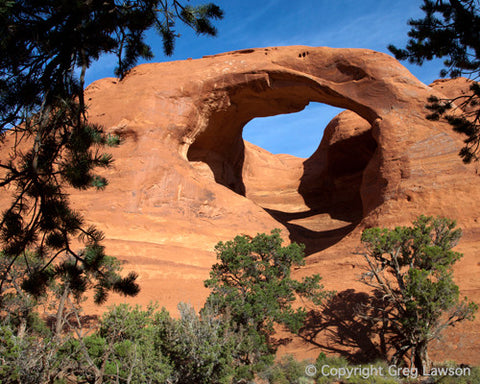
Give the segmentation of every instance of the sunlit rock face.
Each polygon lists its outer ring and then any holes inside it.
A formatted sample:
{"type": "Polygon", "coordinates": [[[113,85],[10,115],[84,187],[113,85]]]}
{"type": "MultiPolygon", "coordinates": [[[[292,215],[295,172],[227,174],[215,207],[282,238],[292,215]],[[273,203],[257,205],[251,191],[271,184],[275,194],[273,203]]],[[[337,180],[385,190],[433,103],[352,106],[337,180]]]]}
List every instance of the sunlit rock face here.
{"type": "MultiPolygon", "coordinates": [[[[465,166],[457,155],[463,141],[447,124],[427,120],[426,101],[429,95],[450,96],[469,88],[465,81],[438,82],[429,87],[420,82],[391,56],[368,50],[292,46],[243,50],[193,60],[141,65],[135,68],[121,81],[109,78],[95,82],[87,90],[90,120],[123,137],[123,145],[112,151],[115,159],[113,168],[105,172],[111,184],[102,192],[72,192],[72,201],[93,222],[105,231],[107,252],[125,261],[125,269],[139,272],[142,292],[136,301],[143,304],[155,300],[173,310],[179,301],[187,301],[199,308],[208,293],[202,285],[215,258],[213,247],[218,241],[231,239],[239,233],[254,234],[281,227],[285,238],[306,243],[307,267],[294,272],[298,275],[321,273],[327,288],[341,290],[349,288],[364,289],[356,280],[359,272],[354,266],[362,261],[351,253],[359,244],[359,235],[365,226],[409,224],[418,214],[442,215],[457,219],[466,230],[464,246],[465,257],[459,267],[460,287],[480,299],[480,285],[474,277],[476,265],[474,249],[478,248],[480,180],[476,174],[476,165],[465,166]],[[316,152],[308,160],[286,155],[275,155],[242,140],[242,128],[253,118],[301,111],[309,102],[319,102],[346,109],[331,121],[316,152]]],[[[319,127],[319,141],[323,127],[319,127]]]]}

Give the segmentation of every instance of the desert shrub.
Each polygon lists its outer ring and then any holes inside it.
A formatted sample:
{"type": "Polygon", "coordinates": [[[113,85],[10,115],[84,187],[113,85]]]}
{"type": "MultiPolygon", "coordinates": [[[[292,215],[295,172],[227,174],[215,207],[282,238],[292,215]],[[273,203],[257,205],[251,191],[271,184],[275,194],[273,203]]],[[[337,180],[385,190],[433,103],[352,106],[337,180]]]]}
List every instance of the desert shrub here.
{"type": "Polygon", "coordinates": [[[77,363],[72,372],[78,379],[93,382],[100,377],[107,382],[148,383],[172,383],[182,384],[199,383],[212,384],[231,383],[234,375],[235,365],[233,360],[234,350],[238,345],[237,334],[230,331],[228,324],[213,313],[206,311],[200,317],[191,306],[181,303],[179,305],[180,319],[173,319],[165,309],[158,310],[157,305],[150,305],[145,309],[123,305],[112,307],[103,317],[98,331],[80,340],[70,340],[68,347],[62,350],[65,356],[69,355],[77,363]]]}
{"type": "Polygon", "coordinates": [[[226,323],[211,310],[203,311],[201,316],[196,313],[191,305],[180,303],[178,307],[180,314],[180,319],[172,319],[160,330],[163,341],[163,351],[170,360],[174,369],[172,378],[174,382],[185,384],[204,383],[230,383],[235,372],[234,356],[238,343],[237,335],[231,331],[226,323]]]}
{"type": "Polygon", "coordinates": [[[16,341],[14,333],[12,329],[8,326],[0,326],[0,383],[8,383],[7,379],[9,378],[13,381],[18,379],[20,375],[18,361],[21,355],[21,350],[16,341]]]}
{"type": "Polygon", "coordinates": [[[313,384],[314,380],[311,378],[306,376],[305,371],[305,367],[310,363],[306,360],[302,361],[298,361],[291,355],[285,355],[279,360],[258,375],[260,378],[271,384],[313,384]]]}
{"type": "Polygon", "coordinates": [[[58,345],[59,341],[50,336],[43,334],[37,334],[28,329],[21,335],[17,334],[17,329],[9,325],[0,326],[0,383],[3,384],[11,383],[34,384],[50,382],[58,382],[63,375],[67,364],[63,359],[63,356],[58,356],[58,345]]]}
{"type": "Polygon", "coordinates": [[[90,358],[94,360],[98,369],[103,370],[106,377],[114,380],[135,383],[164,383],[171,376],[173,369],[163,352],[156,334],[158,325],[164,324],[163,320],[169,318],[168,312],[164,309],[157,311],[156,305],[150,305],[144,311],[140,306],[133,307],[124,304],[111,308],[102,318],[99,331],[86,339],[86,344],[90,358]]]}

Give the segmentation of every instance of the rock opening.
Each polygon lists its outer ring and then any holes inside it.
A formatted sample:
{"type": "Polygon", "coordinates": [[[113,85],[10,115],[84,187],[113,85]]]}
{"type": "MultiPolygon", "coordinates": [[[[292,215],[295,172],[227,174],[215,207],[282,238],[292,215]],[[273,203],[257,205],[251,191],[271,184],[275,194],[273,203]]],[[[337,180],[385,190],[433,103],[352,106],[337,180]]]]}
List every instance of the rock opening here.
{"type": "MultiPolygon", "coordinates": [[[[197,136],[187,152],[188,159],[202,174],[209,174],[216,182],[253,201],[260,206],[276,220],[288,228],[292,240],[306,244],[308,253],[313,253],[332,245],[354,229],[362,218],[364,207],[362,201],[361,190],[364,173],[377,148],[370,123],[351,111],[342,112],[327,125],[321,144],[312,156],[306,160],[288,155],[275,155],[242,140],[242,131],[245,125],[254,118],[301,111],[309,102],[327,98],[303,81],[295,82],[283,80],[275,86],[264,90],[245,87],[232,93],[228,106],[211,114],[206,129],[197,136]]],[[[319,139],[323,132],[319,127],[319,139]]]]}

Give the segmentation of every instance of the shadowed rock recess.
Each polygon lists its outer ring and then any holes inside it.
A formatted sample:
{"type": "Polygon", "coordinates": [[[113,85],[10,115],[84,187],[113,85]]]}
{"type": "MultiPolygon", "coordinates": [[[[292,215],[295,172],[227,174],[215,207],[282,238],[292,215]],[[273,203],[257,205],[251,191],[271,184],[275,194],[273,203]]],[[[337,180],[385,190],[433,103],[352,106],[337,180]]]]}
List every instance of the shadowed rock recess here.
{"type": "MultiPolygon", "coordinates": [[[[321,273],[326,288],[341,291],[348,289],[366,290],[358,282],[360,258],[351,253],[359,246],[359,236],[363,228],[376,225],[388,226],[408,224],[419,214],[441,215],[457,219],[465,234],[458,251],[466,253],[455,272],[461,289],[473,299],[480,299],[476,251],[479,247],[480,187],[476,165],[465,166],[457,155],[463,140],[446,123],[427,121],[426,99],[432,94],[441,97],[465,92],[469,84],[463,80],[436,82],[430,88],[420,82],[391,56],[369,50],[292,46],[244,50],[191,60],[141,65],[131,70],[124,80],[109,78],[97,81],[87,88],[90,119],[124,138],[123,145],[113,151],[115,165],[104,173],[110,183],[104,192],[72,192],[72,201],[96,224],[106,232],[107,252],[125,261],[125,270],[139,271],[142,292],[136,301],[142,304],[154,299],[173,311],[178,301],[187,301],[199,308],[208,293],[203,284],[215,259],[213,248],[218,241],[231,239],[240,232],[251,235],[280,227],[285,237],[306,244],[307,266],[294,272],[297,276],[321,273]],[[301,111],[309,102],[319,102],[346,109],[329,123],[322,138],[319,127],[319,147],[308,160],[287,155],[275,155],[242,140],[242,128],[253,118],[301,111]]],[[[467,363],[478,344],[478,322],[459,329],[467,338],[462,349],[453,352],[467,363]]],[[[308,355],[308,349],[299,344],[288,349],[308,355]]],[[[447,346],[437,348],[450,358],[447,346]]]]}

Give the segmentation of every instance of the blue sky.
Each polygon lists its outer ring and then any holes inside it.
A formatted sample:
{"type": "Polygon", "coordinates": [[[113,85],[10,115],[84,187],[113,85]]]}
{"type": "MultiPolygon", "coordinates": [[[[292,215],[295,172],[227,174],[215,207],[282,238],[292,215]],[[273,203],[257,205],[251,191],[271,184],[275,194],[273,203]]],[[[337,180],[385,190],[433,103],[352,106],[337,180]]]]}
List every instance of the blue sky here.
{"type": "MultiPolygon", "coordinates": [[[[161,41],[153,32],[148,34],[148,42],[152,47],[155,55],[154,62],[197,58],[208,55],[240,49],[273,46],[297,45],[324,46],[343,48],[366,48],[388,53],[387,45],[391,43],[399,47],[404,47],[407,41],[408,19],[422,17],[423,13],[420,9],[421,0],[296,0],[225,0],[221,1],[209,0],[217,3],[225,12],[224,19],[216,23],[219,35],[215,38],[199,36],[179,24],[176,29],[181,36],[176,43],[174,55],[168,58],[163,55],[161,41]]],[[[323,104],[311,103],[304,111],[293,114],[254,119],[244,128],[244,138],[274,153],[288,153],[301,157],[307,157],[314,152],[321,140],[324,128],[328,123],[340,110],[323,104]]],[[[436,61],[419,67],[403,63],[418,79],[427,84],[438,78],[442,62],[436,61]]],[[[103,57],[89,69],[86,79],[87,83],[103,77],[112,76],[115,65],[114,57],[103,57]]],[[[190,0],[191,5],[203,2],[190,0]]]]}

